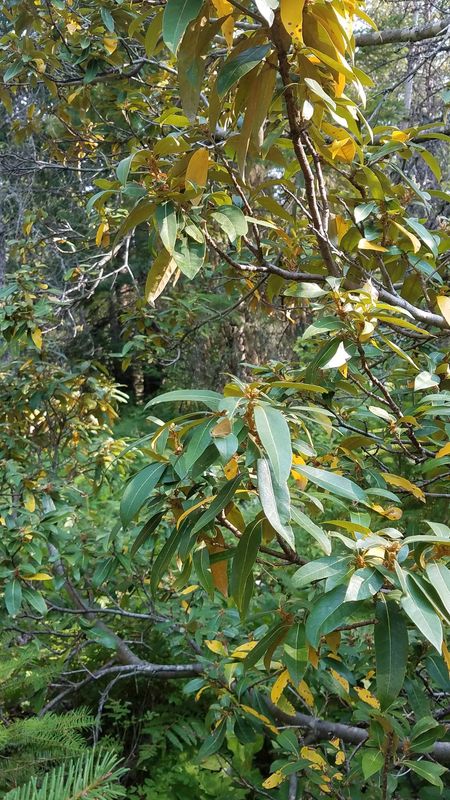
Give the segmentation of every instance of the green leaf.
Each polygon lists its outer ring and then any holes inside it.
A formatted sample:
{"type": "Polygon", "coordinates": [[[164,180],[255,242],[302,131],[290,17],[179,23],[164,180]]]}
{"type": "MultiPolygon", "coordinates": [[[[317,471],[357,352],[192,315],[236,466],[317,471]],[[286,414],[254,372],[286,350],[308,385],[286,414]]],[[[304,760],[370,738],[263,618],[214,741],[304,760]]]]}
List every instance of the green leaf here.
{"type": "Polygon", "coordinates": [[[24,65],[22,61],[18,61],[10,66],[5,72],[3,78],[4,83],[8,82],[18,75],[23,69],[24,65]]]}
{"type": "Polygon", "coordinates": [[[408,653],[408,636],[405,621],[396,603],[384,600],[377,604],[376,615],[378,622],[375,626],[374,631],[376,666],[377,696],[382,709],[388,708],[398,695],[403,687],[406,672],[408,653]]]}
{"type": "Polygon", "coordinates": [[[183,237],[177,242],[173,251],[173,257],[180,271],[190,279],[193,279],[203,265],[206,254],[206,243],[195,241],[188,237],[183,237]]]}
{"type": "Polygon", "coordinates": [[[294,588],[301,589],[315,581],[323,580],[329,577],[344,577],[347,573],[352,560],[352,556],[340,556],[326,557],[311,561],[299,568],[295,573],[292,579],[292,584],[294,588]]]}
{"type": "Polygon", "coordinates": [[[162,32],[164,42],[171,52],[175,54],[183,36],[190,22],[194,20],[198,15],[203,4],[203,0],[167,0],[163,15],[162,32]]]}
{"type": "Polygon", "coordinates": [[[305,633],[305,627],[303,623],[298,623],[290,629],[286,640],[284,644],[284,652],[283,661],[289,673],[291,679],[296,687],[301,681],[308,665],[308,650],[305,633]]]}
{"type": "Polygon", "coordinates": [[[418,753],[426,753],[432,751],[436,742],[440,737],[444,737],[446,733],[445,727],[441,725],[431,716],[425,716],[415,724],[410,736],[410,746],[412,751],[418,753]]]}
{"type": "Polygon", "coordinates": [[[139,511],[157,484],[165,470],[167,465],[159,462],[150,464],[133,477],[126,487],[120,505],[120,514],[123,526],[127,526],[139,511]]]}
{"type": "Polygon", "coordinates": [[[444,564],[436,562],[429,562],[426,567],[426,572],[430,582],[434,589],[437,593],[448,614],[450,614],[450,571],[444,564]]]}
{"type": "Polygon", "coordinates": [[[441,790],[445,787],[440,776],[444,774],[447,771],[445,767],[439,764],[430,762],[405,760],[403,763],[411,768],[411,770],[434,786],[436,786],[441,790]]]}
{"type": "Polygon", "coordinates": [[[248,587],[249,578],[251,578],[253,565],[255,563],[262,537],[262,525],[260,520],[253,520],[246,528],[237,546],[233,560],[230,581],[230,586],[231,594],[242,616],[245,616],[250,598],[253,582],[251,580],[250,591],[248,587]]]}
{"type": "Polygon", "coordinates": [[[153,18],[147,28],[144,41],[144,47],[147,58],[151,58],[153,55],[162,31],[163,12],[161,9],[153,18]]]}
{"type": "Polygon", "coordinates": [[[195,758],[195,762],[199,763],[213,755],[218,751],[224,742],[226,731],[226,718],[223,718],[219,723],[212,733],[207,736],[202,745],[195,758]]]}
{"type": "Polygon", "coordinates": [[[275,530],[293,550],[295,547],[295,539],[291,528],[289,524],[289,493],[286,486],[280,486],[275,480],[271,473],[269,462],[265,459],[258,459],[257,466],[258,488],[258,493],[265,516],[275,530]]]}
{"type": "Polygon", "coordinates": [[[291,517],[293,522],[312,536],[327,555],[331,554],[331,543],[329,538],[323,529],[314,523],[308,516],[298,509],[292,506],[291,511],[291,517]]]}
{"type": "Polygon", "coordinates": [[[313,483],[335,495],[358,503],[368,504],[368,498],[365,492],[359,486],[349,479],[321,469],[295,464],[295,470],[307,478],[313,483]]]}
{"type": "Polygon", "coordinates": [[[150,536],[157,528],[165,512],[161,512],[151,517],[145,524],[134,541],[129,554],[133,557],[150,536]]]}
{"type": "Polygon", "coordinates": [[[438,248],[435,237],[427,229],[424,225],[418,221],[412,218],[408,218],[404,220],[408,226],[415,232],[422,241],[431,251],[436,258],[438,255],[438,248]]]}
{"type": "Polygon", "coordinates": [[[354,210],[354,216],[356,224],[358,224],[367,218],[372,213],[377,210],[377,204],[373,201],[361,204],[356,206],[354,210]]]}
{"type": "Polygon", "coordinates": [[[202,542],[199,549],[194,552],[193,557],[193,562],[198,581],[209,596],[211,600],[214,598],[214,587],[213,578],[210,567],[210,561],[209,554],[205,542],[202,542]]]}
{"type": "Polygon", "coordinates": [[[115,28],[114,19],[110,11],[106,7],[102,7],[100,12],[102,20],[105,26],[108,31],[113,32],[115,28]]]}
{"type": "Polygon", "coordinates": [[[219,403],[222,399],[222,395],[216,392],[207,390],[199,390],[181,389],[171,391],[155,397],[146,404],[145,409],[149,408],[157,404],[169,402],[199,402],[204,404],[213,410],[217,410],[219,403]]]}
{"type": "Polygon", "coordinates": [[[362,759],[362,770],[364,777],[366,780],[377,772],[381,770],[384,764],[384,757],[381,751],[373,749],[367,749],[364,753],[362,759]]]}
{"type": "Polygon", "coordinates": [[[5,584],[4,591],[4,602],[9,615],[15,617],[20,610],[22,602],[22,587],[20,581],[15,578],[5,584]]]}
{"type": "Polygon", "coordinates": [[[221,512],[228,504],[234,495],[238,487],[242,481],[242,474],[238,474],[236,477],[224,484],[213,501],[211,503],[208,508],[200,517],[192,530],[192,535],[202,530],[212,523],[219,512],[221,512]]]}
{"type": "Polygon", "coordinates": [[[164,246],[170,255],[174,255],[174,250],[177,234],[177,223],[176,210],[174,205],[171,201],[167,201],[158,205],[155,212],[155,218],[158,231],[164,246]]]}
{"type": "Polygon", "coordinates": [[[234,55],[232,53],[219,70],[216,83],[216,88],[218,94],[221,100],[233,86],[245,75],[261,62],[268,53],[271,48],[271,44],[267,43],[255,47],[251,47],[234,55]]]}
{"type": "Polygon", "coordinates": [[[46,615],[48,610],[47,605],[41,593],[35,589],[26,588],[23,589],[23,601],[26,602],[40,614],[44,617],[46,615]]]}
{"type": "Polygon", "coordinates": [[[346,601],[355,601],[368,599],[378,592],[383,584],[384,580],[383,576],[374,568],[366,567],[355,571],[351,578],[347,588],[346,601]]]}
{"type": "Polygon", "coordinates": [[[340,625],[345,623],[347,614],[352,608],[352,603],[344,602],[346,593],[346,586],[338,586],[331,591],[323,595],[319,600],[315,602],[307,619],[306,626],[306,636],[312,647],[317,648],[319,644],[321,636],[332,631],[340,625]]]}
{"type": "Polygon", "coordinates": [[[216,221],[231,241],[232,243],[240,236],[245,236],[248,231],[248,223],[244,214],[237,206],[231,205],[222,205],[218,211],[212,213],[211,215],[216,221]]]}
{"type": "Polygon", "coordinates": [[[442,649],[443,634],[441,621],[432,606],[409,575],[406,575],[406,584],[408,595],[402,598],[401,603],[402,607],[413,623],[425,637],[436,649],[440,654],[442,649]]]}
{"type": "Polygon", "coordinates": [[[266,452],[271,465],[272,471],[276,481],[281,484],[287,481],[290,474],[292,463],[292,452],[290,432],[288,425],[282,413],[274,407],[265,404],[255,405],[254,412],[254,417],[256,429],[260,440],[266,452]]]}
{"type": "Polygon", "coordinates": [[[248,654],[244,660],[244,670],[247,670],[254,666],[264,656],[268,653],[272,654],[276,646],[282,642],[286,636],[291,626],[290,623],[278,621],[275,625],[273,625],[265,635],[259,640],[257,644],[248,654]]]}
{"type": "Polygon", "coordinates": [[[116,174],[118,179],[122,185],[126,184],[127,180],[135,154],[133,153],[125,158],[121,160],[118,164],[116,168],[116,174]]]}
{"type": "Polygon", "coordinates": [[[155,560],[151,570],[150,583],[150,589],[152,594],[155,595],[160,580],[170,563],[177,550],[185,530],[184,526],[181,526],[178,530],[174,529],[165,543],[163,547],[155,560]]]}

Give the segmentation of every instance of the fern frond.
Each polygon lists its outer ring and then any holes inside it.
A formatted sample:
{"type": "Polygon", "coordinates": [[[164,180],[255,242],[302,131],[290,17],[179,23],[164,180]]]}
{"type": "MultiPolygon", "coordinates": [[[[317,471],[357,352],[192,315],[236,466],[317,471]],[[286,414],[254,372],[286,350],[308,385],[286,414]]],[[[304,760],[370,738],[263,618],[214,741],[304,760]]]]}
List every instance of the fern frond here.
{"type": "Polygon", "coordinates": [[[3,800],[114,800],[125,795],[125,790],[119,785],[119,779],[127,771],[119,767],[116,754],[109,752],[97,753],[93,750],[70,762],[66,765],[61,765],[45,775],[39,787],[37,778],[33,778],[27,783],[10,791],[4,796],[3,800]]]}
{"type": "Polygon", "coordinates": [[[83,749],[84,741],[77,731],[94,726],[94,719],[85,708],[80,708],[61,715],[48,714],[43,717],[33,717],[17,720],[8,726],[0,726],[0,750],[11,749],[47,749],[59,751],[68,751],[71,755],[75,755],[83,749]]]}

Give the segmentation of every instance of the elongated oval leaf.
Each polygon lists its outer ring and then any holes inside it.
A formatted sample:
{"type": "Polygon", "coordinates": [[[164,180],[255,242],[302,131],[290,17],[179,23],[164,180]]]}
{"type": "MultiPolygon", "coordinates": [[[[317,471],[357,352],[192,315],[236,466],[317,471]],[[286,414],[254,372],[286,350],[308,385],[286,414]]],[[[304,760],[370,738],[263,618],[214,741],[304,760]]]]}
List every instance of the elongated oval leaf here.
{"type": "Polygon", "coordinates": [[[232,567],[230,587],[232,595],[241,614],[244,616],[247,610],[249,597],[246,587],[254,565],[261,542],[262,534],[262,526],[260,521],[254,521],[248,525],[243,534],[236,549],[232,567]]]}
{"type": "Polygon", "coordinates": [[[322,549],[329,556],[331,552],[331,541],[323,529],[317,525],[303,512],[292,506],[291,513],[292,521],[295,523],[313,537],[322,549]]]}
{"type": "Polygon", "coordinates": [[[175,554],[185,531],[184,526],[179,529],[174,529],[158,555],[152,567],[150,579],[150,589],[153,595],[155,594],[160,580],[170,563],[175,554]]]}
{"type": "Polygon", "coordinates": [[[320,641],[321,635],[329,632],[340,625],[345,623],[347,614],[352,607],[352,603],[344,602],[346,591],[346,586],[339,586],[322,596],[314,605],[307,619],[306,626],[306,636],[312,647],[317,648],[320,641]]]}
{"type": "Polygon", "coordinates": [[[291,548],[295,549],[295,539],[291,528],[289,524],[289,494],[287,488],[276,484],[271,473],[269,463],[266,459],[258,459],[257,467],[258,485],[258,491],[262,507],[265,515],[272,526],[277,532],[291,548]]]}
{"type": "Polygon", "coordinates": [[[22,587],[20,581],[15,578],[6,583],[4,590],[4,600],[7,611],[14,618],[20,610],[22,602],[22,587]]]}
{"type": "Polygon", "coordinates": [[[261,62],[267,54],[271,48],[271,44],[264,44],[255,47],[251,47],[238,53],[238,55],[231,55],[225,62],[219,71],[216,84],[217,93],[221,99],[225,96],[228,91],[245,75],[261,62]]]}
{"type": "Polygon", "coordinates": [[[133,477],[125,489],[120,506],[120,514],[123,526],[127,526],[139,511],[157,484],[165,470],[167,465],[159,462],[150,464],[133,477]]]}
{"type": "Polygon", "coordinates": [[[408,652],[408,637],[406,623],[396,602],[383,600],[377,606],[376,614],[378,622],[375,626],[374,632],[376,664],[377,696],[382,709],[387,708],[399,694],[403,685],[406,671],[408,652]]]}
{"type": "Polygon", "coordinates": [[[318,468],[300,465],[295,466],[296,471],[308,478],[311,482],[337,496],[357,502],[368,504],[368,498],[365,492],[359,486],[349,479],[331,472],[326,471],[318,468]]]}
{"type": "Polygon", "coordinates": [[[260,440],[266,452],[270,462],[273,474],[277,482],[281,484],[285,482],[289,476],[292,464],[292,452],[290,432],[288,425],[282,413],[277,409],[271,406],[264,404],[254,406],[254,417],[256,429],[260,440]]]}
{"type": "Polygon", "coordinates": [[[176,53],[182,38],[190,22],[196,18],[203,4],[203,0],[167,0],[164,11],[162,27],[163,40],[171,52],[176,53]]]}
{"type": "Polygon", "coordinates": [[[238,474],[235,478],[227,482],[221,489],[206,511],[202,514],[193,528],[192,533],[194,534],[202,530],[213,522],[218,513],[224,509],[228,504],[234,495],[238,487],[242,481],[242,475],[238,474]]]}
{"type": "Polygon", "coordinates": [[[326,579],[331,576],[336,577],[343,577],[347,574],[352,558],[351,556],[339,556],[335,557],[324,557],[308,563],[302,566],[293,576],[292,583],[295,588],[300,589],[315,581],[326,579]]]}
{"type": "Polygon", "coordinates": [[[222,400],[222,396],[217,392],[206,390],[182,390],[175,390],[159,395],[148,402],[145,407],[147,409],[157,404],[169,402],[198,402],[203,403],[213,410],[216,410],[220,401],[222,400]]]}
{"type": "Polygon", "coordinates": [[[171,201],[167,201],[157,206],[155,213],[155,218],[159,234],[166,250],[171,255],[173,255],[177,234],[177,220],[175,206],[171,201]]]}
{"type": "Polygon", "coordinates": [[[401,603],[402,607],[413,623],[425,637],[436,649],[440,654],[442,649],[443,635],[441,620],[430,603],[423,594],[408,574],[406,580],[407,596],[402,598],[401,603]]]}

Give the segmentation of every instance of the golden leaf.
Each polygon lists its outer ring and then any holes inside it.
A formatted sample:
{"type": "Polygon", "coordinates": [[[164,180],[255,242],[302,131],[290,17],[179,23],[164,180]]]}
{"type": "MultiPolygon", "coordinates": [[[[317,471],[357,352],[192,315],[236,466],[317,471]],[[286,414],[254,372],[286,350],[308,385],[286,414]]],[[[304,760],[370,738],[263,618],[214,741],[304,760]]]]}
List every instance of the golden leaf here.
{"type": "Polygon", "coordinates": [[[249,714],[255,717],[264,723],[273,733],[278,734],[278,730],[265,715],[261,714],[254,709],[246,705],[241,705],[240,707],[249,714]]]}
{"type": "Polygon", "coordinates": [[[210,651],[216,654],[225,656],[227,655],[227,651],[223,643],[218,640],[205,640],[206,645],[210,651]]]}
{"type": "Polygon", "coordinates": [[[413,252],[416,253],[420,250],[421,246],[420,240],[410,231],[398,222],[394,221],[394,225],[410,240],[413,246],[413,252]]]}
{"type": "Polygon", "coordinates": [[[339,750],[336,755],[335,759],[335,763],[338,767],[339,766],[345,762],[345,752],[341,750],[339,750]]]}
{"type": "Polygon", "coordinates": [[[364,250],[368,250],[382,252],[387,252],[387,248],[377,244],[364,238],[360,238],[358,245],[358,248],[364,250]]]}
{"type": "Polygon", "coordinates": [[[334,669],[330,669],[330,672],[334,680],[341,685],[341,686],[348,695],[349,692],[349,682],[341,675],[336,671],[334,669]]]}
{"type": "MultiPolygon", "coordinates": [[[[228,575],[227,562],[225,559],[220,561],[214,562],[210,565],[214,585],[226,598],[228,595],[228,575]]],[[[206,540],[206,545],[209,553],[213,554],[225,551],[225,549],[223,536],[219,531],[213,540],[209,539],[206,540]]]]}
{"type": "Polygon", "coordinates": [[[177,530],[184,519],[200,507],[209,504],[214,498],[214,496],[208,496],[195,504],[186,510],[178,517],[177,522],[177,530]]]}
{"type": "Polygon", "coordinates": [[[426,498],[424,493],[421,488],[417,486],[411,482],[407,479],[390,473],[381,473],[381,475],[388,484],[399,487],[410,493],[422,502],[426,502],[426,498]]]}
{"type": "Polygon", "coordinates": [[[303,26],[303,9],[305,4],[305,0],[281,0],[280,5],[280,9],[281,19],[284,27],[291,37],[294,42],[300,45],[303,45],[303,36],[302,32],[303,26]]]}
{"type": "Polygon", "coordinates": [[[445,642],[443,642],[442,649],[442,655],[445,662],[450,676],[450,653],[447,646],[445,642]]]}
{"type": "Polygon", "coordinates": [[[345,234],[349,229],[351,225],[350,220],[345,220],[343,216],[339,214],[337,214],[334,221],[335,223],[336,233],[338,244],[340,244],[345,234]]]}
{"type": "Polygon", "coordinates": [[[337,158],[338,159],[348,163],[352,162],[356,153],[356,145],[352,137],[344,137],[346,138],[334,140],[330,146],[331,155],[333,160],[337,158]]]}
{"type": "Polygon", "coordinates": [[[25,489],[23,498],[24,502],[24,507],[32,514],[35,510],[36,504],[34,495],[29,491],[25,489]]]}
{"type": "Polygon", "coordinates": [[[103,40],[103,44],[107,52],[111,55],[116,50],[118,45],[118,40],[116,36],[110,35],[106,35],[103,40]]]}
{"type": "Polygon", "coordinates": [[[405,131],[400,130],[396,130],[391,133],[391,139],[394,141],[402,142],[406,142],[410,138],[410,134],[405,131]]]}
{"type": "Polygon", "coordinates": [[[321,754],[316,750],[307,746],[303,746],[300,751],[300,758],[303,758],[313,764],[320,768],[326,768],[327,763],[321,754]]]}
{"type": "Polygon", "coordinates": [[[379,701],[375,698],[373,694],[366,689],[361,687],[353,687],[358,696],[360,700],[375,709],[379,709],[380,707],[379,701]]]}
{"type": "Polygon", "coordinates": [[[225,475],[228,481],[232,479],[237,476],[238,470],[238,462],[236,456],[233,456],[227,464],[223,468],[225,475]]]}
{"type": "Polygon", "coordinates": [[[325,640],[330,649],[335,653],[338,651],[341,639],[341,635],[339,631],[335,631],[326,635],[325,640]]]}
{"type": "Polygon", "coordinates": [[[319,661],[319,655],[317,651],[309,645],[308,650],[308,660],[315,669],[319,668],[318,667],[319,661]]]}
{"type": "Polygon", "coordinates": [[[31,576],[25,576],[25,579],[29,581],[48,581],[53,579],[53,576],[47,573],[37,573],[31,576]]]}
{"type": "Polygon", "coordinates": [[[275,682],[272,687],[270,695],[272,703],[277,704],[285,688],[289,681],[289,674],[287,670],[284,670],[279,676],[275,682]]]}
{"type": "Polygon", "coordinates": [[[34,344],[39,351],[42,349],[43,339],[41,330],[39,328],[35,328],[31,333],[31,338],[34,344]]]}
{"type": "Polygon", "coordinates": [[[241,659],[245,659],[250,651],[256,646],[257,642],[256,640],[254,641],[246,642],[239,646],[230,654],[234,658],[241,659]]]}
{"type": "Polygon", "coordinates": [[[436,299],[439,308],[443,316],[448,324],[450,325],[450,297],[444,296],[438,296],[436,299]]]}
{"type": "Polygon", "coordinates": [[[437,458],[441,458],[449,454],[450,454],[450,442],[449,442],[441,448],[436,454],[435,457],[437,458]]]}
{"type": "Polygon", "coordinates": [[[273,788],[281,784],[285,780],[286,776],[279,770],[278,770],[263,781],[262,786],[267,789],[273,788]]]}
{"type": "Polygon", "coordinates": [[[199,584],[194,584],[187,587],[186,587],[180,592],[180,596],[184,596],[191,593],[195,591],[199,588],[199,584]]]}
{"type": "MultiPolygon", "coordinates": [[[[204,188],[206,185],[208,173],[209,159],[209,154],[207,148],[200,148],[194,152],[189,161],[186,172],[185,179],[185,185],[186,189],[192,188],[192,184],[196,187],[204,188]]],[[[192,198],[192,202],[196,202],[201,197],[201,193],[194,198],[192,198]]]]}
{"type": "Polygon", "coordinates": [[[314,707],[314,697],[311,691],[308,686],[303,679],[299,684],[297,688],[298,693],[310,709],[314,707]]]}

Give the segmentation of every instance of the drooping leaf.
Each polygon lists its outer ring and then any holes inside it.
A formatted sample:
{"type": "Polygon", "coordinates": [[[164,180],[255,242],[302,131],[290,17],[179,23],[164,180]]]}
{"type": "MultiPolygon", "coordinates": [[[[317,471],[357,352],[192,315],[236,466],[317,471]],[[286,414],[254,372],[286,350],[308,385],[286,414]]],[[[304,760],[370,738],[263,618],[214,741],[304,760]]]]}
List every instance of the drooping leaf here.
{"type": "Polygon", "coordinates": [[[408,636],[405,621],[400,610],[395,602],[383,600],[377,606],[376,614],[378,622],[375,626],[374,631],[376,664],[377,696],[382,709],[388,708],[401,691],[405,678],[408,654],[408,636]]]}
{"type": "Polygon", "coordinates": [[[197,17],[203,4],[203,0],[167,0],[164,11],[162,26],[162,30],[163,40],[171,52],[176,53],[182,38],[190,22],[197,17]]]}
{"type": "Polygon", "coordinates": [[[233,560],[230,585],[231,593],[242,616],[246,614],[251,593],[252,583],[249,588],[248,584],[261,542],[262,534],[262,526],[260,521],[253,521],[246,528],[237,546],[233,560]]]}
{"type": "Polygon", "coordinates": [[[215,518],[228,504],[230,502],[242,480],[242,475],[238,474],[235,478],[227,482],[220,490],[205,512],[200,517],[192,529],[193,534],[202,530],[209,526],[213,522],[215,518]]]}
{"type": "Polygon", "coordinates": [[[238,53],[237,55],[232,53],[222,66],[218,72],[216,88],[221,100],[233,86],[245,75],[262,61],[271,49],[271,45],[267,43],[257,46],[248,48],[238,53]]]}
{"type": "Polygon", "coordinates": [[[352,603],[345,602],[346,586],[339,586],[323,595],[314,605],[306,621],[306,635],[308,640],[312,647],[317,648],[322,634],[328,633],[340,625],[345,623],[347,614],[352,607],[352,603]]]}
{"type": "Polygon", "coordinates": [[[368,498],[365,492],[359,486],[349,479],[337,474],[313,467],[297,465],[296,470],[306,477],[313,483],[328,491],[332,494],[360,503],[367,504],[368,498]]]}
{"type": "Polygon", "coordinates": [[[170,255],[174,255],[174,249],[177,236],[177,223],[176,210],[174,205],[171,201],[167,201],[160,204],[156,207],[155,218],[159,234],[166,250],[170,255]]]}
{"type": "Polygon", "coordinates": [[[292,453],[291,440],[289,428],[284,416],[279,410],[266,404],[257,404],[254,409],[254,416],[256,429],[261,442],[266,452],[271,465],[272,471],[276,481],[281,484],[287,481],[289,476],[292,464],[292,453]]]}
{"type": "Polygon", "coordinates": [[[149,465],[134,476],[126,486],[120,505],[120,513],[122,524],[126,527],[137,514],[156,486],[166,468],[166,464],[157,462],[149,465]]]}
{"type": "Polygon", "coordinates": [[[9,615],[13,617],[17,616],[20,610],[22,602],[22,588],[21,583],[16,577],[6,583],[4,589],[4,602],[9,615]]]}
{"type": "Polygon", "coordinates": [[[159,395],[148,402],[145,407],[147,409],[157,404],[169,402],[196,402],[203,403],[213,410],[217,410],[218,404],[222,400],[222,396],[217,392],[206,390],[198,390],[183,389],[179,390],[175,390],[159,395]]]}
{"type": "Polygon", "coordinates": [[[270,470],[269,462],[265,459],[258,459],[257,465],[258,487],[258,493],[264,513],[272,526],[275,530],[291,548],[295,549],[295,540],[294,535],[289,523],[290,510],[289,499],[289,494],[286,484],[284,487],[277,484],[270,470]]]}

